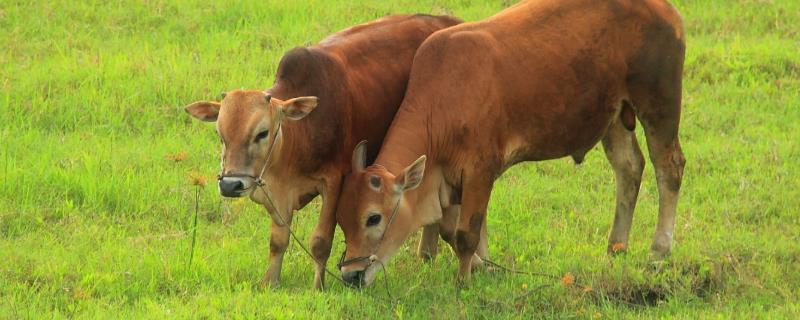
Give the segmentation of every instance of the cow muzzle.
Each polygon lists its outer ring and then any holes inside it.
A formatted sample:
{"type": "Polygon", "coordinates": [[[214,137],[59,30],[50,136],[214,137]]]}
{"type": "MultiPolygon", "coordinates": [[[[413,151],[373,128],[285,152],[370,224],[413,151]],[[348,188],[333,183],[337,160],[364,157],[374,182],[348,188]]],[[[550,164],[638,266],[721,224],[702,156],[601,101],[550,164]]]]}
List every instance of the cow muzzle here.
{"type": "Polygon", "coordinates": [[[355,288],[360,288],[365,286],[365,281],[366,269],[362,270],[353,270],[342,272],[342,280],[348,285],[355,288]]]}
{"type": "Polygon", "coordinates": [[[340,269],[342,278],[347,285],[354,288],[361,288],[369,286],[374,279],[375,273],[378,269],[377,267],[383,265],[383,262],[378,259],[377,256],[373,255],[369,257],[359,257],[341,261],[336,267],[340,269]]]}
{"type": "Polygon", "coordinates": [[[250,179],[243,177],[230,177],[224,176],[219,178],[219,186],[220,194],[225,197],[236,198],[244,196],[248,194],[248,192],[252,187],[253,183],[250,179]]]}

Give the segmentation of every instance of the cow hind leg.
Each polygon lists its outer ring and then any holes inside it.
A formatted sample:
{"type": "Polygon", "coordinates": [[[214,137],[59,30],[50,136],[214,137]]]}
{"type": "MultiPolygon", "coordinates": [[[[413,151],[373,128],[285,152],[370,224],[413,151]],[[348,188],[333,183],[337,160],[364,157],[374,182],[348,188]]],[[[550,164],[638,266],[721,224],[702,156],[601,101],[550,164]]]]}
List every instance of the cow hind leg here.
{"type": "MultiPolygon", "coordinates": [[[[654,164],[659,194],[659,211],[658,220],[651,248],[654,258],[661,259],[671,251],[679,191],[682,183],[685,160],[677,135],[662,135],[657,131],[647,135],[648,145],[651,161],[654,164]]],[[[657,125],[649,124],[653,127],[658,127],[657,125]]]]}
{"type": "Polygon", "coordinates": [[[630,61],[628,79],[628,89],[638,118],[644,129],[651,161],[655,170],[659,195],[659,210],[658,221],[651,248],[654,258],[661,259],[671,251],[677,204],[685,163],[678,136],[681,108],[682,76],[685,53],[685,44],[682,38],[682,27],[671,20],[680,20],[676,19],[657,19],[643,28],[644,37],[640,50],[630,61]]]}
{"type": "Polygon", "coordinates": [[[680,113],[680,84],[672,95],[665,94],[661,91],[653,91],[661,94],[639,95],[641,103],[633,101],[638,106],[637,115],[643,126],[649,151],[650,159],[654,166],[659,194],[659,209],[658,220],[650,251],[655,259],[663,259],[670,251],[672,246],[676,212],[678,199],[681,186],[685,163],[678,136],[680,113]]]}
{"type": "MultiPolygon", "coordinates": [[[[629,233],[640,187],[644,165],[644,158],[641,151],[632,125],[626,122],[622,113],[619,119],[612,124],[602,141],[605,153],[613,169],[616,183],[616,205],[614,222],[609,237],[607,250],[609,254],[619,253],[627,251],[629,233]]],[[[631,108],[625,105],[623,110],[631,108]]]]}

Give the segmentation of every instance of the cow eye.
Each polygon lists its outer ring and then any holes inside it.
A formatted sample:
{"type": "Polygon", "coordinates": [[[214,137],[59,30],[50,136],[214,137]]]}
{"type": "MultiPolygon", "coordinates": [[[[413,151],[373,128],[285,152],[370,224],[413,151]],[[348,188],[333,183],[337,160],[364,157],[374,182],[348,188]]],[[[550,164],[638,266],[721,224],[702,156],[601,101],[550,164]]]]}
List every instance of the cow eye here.
{"type": "Polygon", "coordinates": [[[265,130],[256,135],[254,142],[257,143],[261,141],[263,139],[267,138],[269,134],[269,131],[267,130],[265,130]]]}
{"type": "Polygon", "coordinates": [[[369,227],[375,226],[379,224],[382,218],[383,217],[379,214],[373,214],[369,216],[366,222],[366,226],[369,227]]]}

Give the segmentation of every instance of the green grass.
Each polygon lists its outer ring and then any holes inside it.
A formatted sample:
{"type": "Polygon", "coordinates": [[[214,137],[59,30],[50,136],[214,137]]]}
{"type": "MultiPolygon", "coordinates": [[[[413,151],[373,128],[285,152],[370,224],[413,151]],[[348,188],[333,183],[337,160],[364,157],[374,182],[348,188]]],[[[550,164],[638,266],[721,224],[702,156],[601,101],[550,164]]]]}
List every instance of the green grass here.
{"type": "MultiPolygon", "coordinates": [[[[647,255],[658,206],[652,165],[648,163],[633,226],[629,255],[613,258],[605,256],[606,237],[613,217],[613,174],[601,151],[590,152],[584,165],[576,167],[568,160],[521,164],[508,171],[496,185],[489,212],[490,252],[494,260],[516,268],[561,276],[569,272],[593,290],[586,292],[553,279],[496,272],[478,274],[464,291],[454,290],[455,259],[448,249],[429,265],[413,256],[416,238],[403,247],[389,267],[389,284],[397,303],[388,303],[382,281],[361,293],[331,282],[327,293],[312,291],[312,261],[293,243],[286,256],[281,288],[261,289],[258,285],[267,263],[269,219],[263,210],[249,201],[221,202],[212,184],[201,191],[200,218],[194,262],[188,268],[195,190],[188,180],[192,174],[212,179],[218,166],[218,143],[212,126],[189,119],[181,107],[198,99],[213,99],[224,89],[269,87],[281,54],[294,46],[311,44],[336,30],[388,14],[401,12],[450,13],[471,21],[488,17],[513,1],[413,0],[389,1],[247,1],[234,5],[155,0],[108,4],[84,1],[0,2],[0,255],[0,318],[195,318],[199,317],[446,318],[797,318],[800,313],[800,33],[800,2],[787,0],[676,0],[686,22],[688,46],[681,139],[688,162],[679,208],[674,253],[664,264],[648,264],[647,255]],[[169,159],[183,151],[188,156],[180,162],[169,159]]],[[[297,215],[295,230],[304,238],[312,229],[320,203],[316,201],[297,215]]],[[[333,257],[344,249],[338,232],[333,257]]]]}

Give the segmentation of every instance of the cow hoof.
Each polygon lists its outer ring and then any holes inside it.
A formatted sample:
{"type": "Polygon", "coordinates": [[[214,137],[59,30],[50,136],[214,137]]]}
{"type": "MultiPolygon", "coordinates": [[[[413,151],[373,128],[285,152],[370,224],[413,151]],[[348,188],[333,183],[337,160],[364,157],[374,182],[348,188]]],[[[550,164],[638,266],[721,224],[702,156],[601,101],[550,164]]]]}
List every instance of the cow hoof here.
{"type": "Polygon", "coordinates": [[[279,279],[273,278],[271,278],[267,275],[265,275],[259,283],[259,288],[264,289],[275,289],[279,287],[280,283],[279,279]]]}
{"type": "Polygon", "coordinates": [[[668,258],[671,251],[667,250],[660,251],[656,250],[653,250],[650,252],[649,259],[652,262],[661,262],[668,258]]]}
{"type": "Polygon", "coordinates": [[[430,262],[435,259],[435,254],[433,254],[429,252],[420,252],[419,251],[418,256],[423,262],[430,262]]]}
{"type": "Polygon", "coordinates": [[[471,261],[471,271],[473,272],[486,270],[488,268],[488,264],[482,259],[476,254],[477,255],[474,255],[471,261]]]}
{"type": "Polygon", "coordinates": [[[669,256],[671,249],[671,241],[660,241],[656,240],[658,241],[654,241],[651,247],[650,260],[654,261],[658,261],[663,260],[669,256]]]}
{"type": "Polygon", "coordinates": [[[611,256],[616,256],[623,255],[627,253],[627,245],[624,243],[619,242],[617,243],[609,244],[607,250],[607,254],[611,256]]]}

